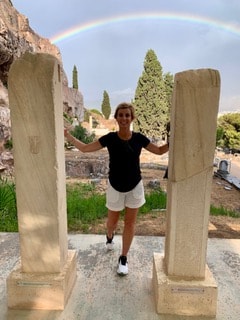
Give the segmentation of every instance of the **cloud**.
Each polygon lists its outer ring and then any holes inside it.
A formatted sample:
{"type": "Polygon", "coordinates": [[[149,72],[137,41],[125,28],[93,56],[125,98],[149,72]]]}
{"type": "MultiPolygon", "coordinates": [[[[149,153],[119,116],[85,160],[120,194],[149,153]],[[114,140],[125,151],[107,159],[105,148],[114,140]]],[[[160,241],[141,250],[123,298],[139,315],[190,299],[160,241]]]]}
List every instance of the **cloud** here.
{"type": "Polygon", "coordinates": [[[231,112],[240,112],[240,95],[234,95],[230,96],[225,96],[221,97],[220,102],[220,107],[219,109],[224,111],[231,112]]]}
{"type": "Polygon", "coordinates": [[[135,93],[135,88],[134,90],[131,88],[127,88],[120,90],[116,90],[109,93],[109,94],[111,105],[113,105],[115,106],[122,102],[130,102],[134,99],[135,93]]]}
{"type": "Polygon", "coordinates": [[[240,104],[239,89],[239,78],[240,64],[239,60],[240,44],[240,27],[239,23],[240,9],[240,0],[214,0],[208,1],[174,0],[170,1],[156,0],[141,1],[137,0],[126,1],[114,0],[90,1],[80,0],[76,1],[52,0],[32,1],[12,0],[15,7],[29,18],[30,25],[39,35],[50,38],[55,35],[79,25],[84,25],[96,21],[108,19],[119,15],[123,16],[136,15],[147,12],[167,12],[172,16],[178,16],[187,19],[135,19],[104,25],[84,31],[77,36],[58,44],[63,60],[65,70],[71,83],[73,65],[77,65],[79,78],[79,87],[84,97],[86,107],[93,108],[100,108],[102,102],[104,89],[108,92],[112,107],[123,101],[130,101],[134,98],[137,82],[142,73],[144,58],[149,48],[154,50],[162,67],[164,72],[176,73],[184,70],[204,68],[211,68],[219,70],[221,77],[221,92],[220,111],[239,109],[240,104]],[[44,11],[44,16],[38,13],[44,11]]]}
{"type": "Polygon", "coordinates": [[[124,95],[134,95],[135,93],[135,91],[134,90],[130,88],[125,88],[127,89],[117,90],[112,92],[112,95],[118,97],[124,95]]]}

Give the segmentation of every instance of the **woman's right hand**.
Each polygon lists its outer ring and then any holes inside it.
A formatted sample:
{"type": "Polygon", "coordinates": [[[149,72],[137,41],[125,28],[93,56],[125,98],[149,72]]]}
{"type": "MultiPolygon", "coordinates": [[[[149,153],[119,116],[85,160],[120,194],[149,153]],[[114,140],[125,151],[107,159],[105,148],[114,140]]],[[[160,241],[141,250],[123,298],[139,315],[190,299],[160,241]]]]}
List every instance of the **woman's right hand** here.
{"type": "Polygon", "coordinates": [[[68,133],[69,133],[67,129],[65,127],[64,130],[64,136],[67,137],[68,133]]]}

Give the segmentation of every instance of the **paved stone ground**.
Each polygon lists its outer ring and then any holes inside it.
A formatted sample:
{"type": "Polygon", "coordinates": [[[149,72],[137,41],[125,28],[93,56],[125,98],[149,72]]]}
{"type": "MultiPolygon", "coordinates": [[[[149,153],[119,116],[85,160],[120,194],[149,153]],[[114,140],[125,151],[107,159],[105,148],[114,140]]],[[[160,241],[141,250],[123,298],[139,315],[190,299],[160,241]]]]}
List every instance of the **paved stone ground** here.
{"type": "MultiPolygon", "coordinates": [[[[69,248],[77,250],[77,269],[78,277],[70,299],[64,311],[7,310],[6,278],[16,264],[19,257],[18,234],[6,233],[0,233],[0,320],[128,320],[202,320],[210,319],[200,317],[194,318],[156,314],[152,284],[152,266],[153,252],[164,253],[164,237],[136,236],[129,255],[129,276],[122,278],[116,275],[117,260],[121,249],[121,236],[116,236],[115,242],[116,247],[113,252],[107,253],[105,247],[105,235],[85,235],[81,234],[69,235],[69,248]]],[[[218,306],[216,320],[239,320],[240,310],[240,239],[208,239],[207,263],[218,284],[218,306]]]]}

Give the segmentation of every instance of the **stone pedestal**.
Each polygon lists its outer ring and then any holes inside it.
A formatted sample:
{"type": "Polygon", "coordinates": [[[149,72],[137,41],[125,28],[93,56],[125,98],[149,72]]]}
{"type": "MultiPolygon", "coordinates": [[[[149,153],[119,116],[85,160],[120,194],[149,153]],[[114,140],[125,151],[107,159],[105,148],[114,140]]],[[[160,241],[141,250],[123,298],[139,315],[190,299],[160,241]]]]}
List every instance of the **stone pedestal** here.
{"type": "Polygon", "coordinates": [[[164,263],[163,256],[158,253],[154,253],[153,266],[153,282],[156,304],[157,313],[164,314],[170,314],[190,316],[201,316],[214,317],[216,316],[217,300],[217,284],[212,274],[207,265],[205,271],[205,276],[204,280],[186,280],[179,278],[167,276],[166,271],[164,268],[164,263]]]}
{"type": "Polygon", "coordinates": [[[186,315],[207,315],[212,316],[216,314],[217,286],[206,264],[206,256],[208,233],[208,226],[215,145],[216,128],[220,88],[220,78],[217,70],[205,69],[181,72],[175,75],[173,102],[171,113],[171,128],[168,175],[167,200],[167,224],[164,259],[154,255],[153,281],[156,298],[157,312],[164,313],[186,315]]]}
{"type": "Polygon", "coordinates": [[[64,151],[63,118],[63,111],[61,86],[61,71],[59,63],[53,56],[46,54],[32,54],[28,53],[13,63],[9,73],[9,98],[11,114],[14,162],[20,246],[21,263],[19,268],[11,273],[7,280],[8,304],[10,308],[20,308],[63,309],[72,289],[76,275],[76,255],[68,250],[67,233],[66,194],[65,160],[64,151]]]}
{"type": "Polygon", "coordinates": [[[42,273],[30,272],[26,273],[22,271],[21,265],[18,266],[12,271],[7,280],[8,302],[8,307],[11,309],[32,309],[55,310],[63,310],[69,298],[76,279],[76,252],[72,250],[68,250],[68,258],[62,271],[54,273],[42,273]]]}

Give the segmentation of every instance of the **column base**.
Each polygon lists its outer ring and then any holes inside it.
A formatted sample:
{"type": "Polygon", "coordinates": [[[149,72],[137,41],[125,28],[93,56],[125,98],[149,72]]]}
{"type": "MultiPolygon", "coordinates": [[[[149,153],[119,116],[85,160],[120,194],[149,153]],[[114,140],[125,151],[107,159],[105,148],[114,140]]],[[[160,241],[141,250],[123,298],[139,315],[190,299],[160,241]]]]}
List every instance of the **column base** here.
{"type": "Polygon", "coordinates": [[[171,279],[164,273],[163,256],[158,253],[154,253],[153,262],[153,285],[156,304],[157,313],[162,314],[182,315],[189,316],[202,316],[215,317],[217,309],[217,285],[213,276],[207,265],[206,266],[206,274],[204,280],[181,280],[171,279]]]}
{"type": "Polygon", "coordinates": [[[20,266],[11,272],[7,279],[7,287],[8,309],[33,309],[56,310],[63,310],[70,296],[75,283],[77,274],[76,271],[76,251],[72,250],[68,250],[68,257],[63,271],[59,273],[41,274],[43,273],[22,273],[20,266]]]}

